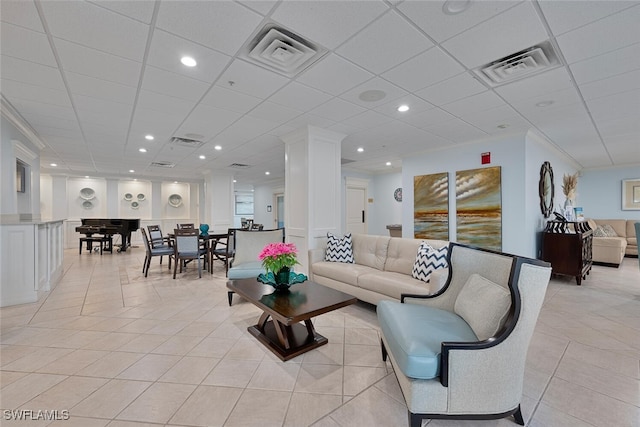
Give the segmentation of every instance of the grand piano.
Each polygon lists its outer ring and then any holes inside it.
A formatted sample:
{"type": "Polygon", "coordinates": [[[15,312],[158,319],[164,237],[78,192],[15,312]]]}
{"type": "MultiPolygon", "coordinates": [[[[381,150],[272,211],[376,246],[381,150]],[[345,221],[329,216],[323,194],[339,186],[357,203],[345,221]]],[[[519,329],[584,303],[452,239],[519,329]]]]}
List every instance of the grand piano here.
{"type": "Polygon", "coordinates": [[[140,219],[115,219],[93,218],[81,218],[81,226],[76,227],[76,232],[78,232],[89,236],[92,234],[97,234],[110,235],[119,234],[121,237],[121,245],[117,252],[126,251],[127,247],[131,246],[131,233],[140,228],[140,219]]]}

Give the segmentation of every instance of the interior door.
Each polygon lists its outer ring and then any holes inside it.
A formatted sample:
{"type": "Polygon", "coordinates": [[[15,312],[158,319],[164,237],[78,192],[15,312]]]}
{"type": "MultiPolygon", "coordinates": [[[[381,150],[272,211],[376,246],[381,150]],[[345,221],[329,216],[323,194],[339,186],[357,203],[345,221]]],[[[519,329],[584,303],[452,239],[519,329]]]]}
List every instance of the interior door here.
{"type": "Polygon", "coordinates": [[[366,189],[359,187],[352,187],[348,186],[346,192],[346,231],[356,234],[366,234],[367,232],[366,192],[366,189]]]}
{"type": "Polygon", "coordinates": [[[280,194],[276,196],[276,216],[277,228],[283,228],[284,226],[284,195],[280,194]]]}

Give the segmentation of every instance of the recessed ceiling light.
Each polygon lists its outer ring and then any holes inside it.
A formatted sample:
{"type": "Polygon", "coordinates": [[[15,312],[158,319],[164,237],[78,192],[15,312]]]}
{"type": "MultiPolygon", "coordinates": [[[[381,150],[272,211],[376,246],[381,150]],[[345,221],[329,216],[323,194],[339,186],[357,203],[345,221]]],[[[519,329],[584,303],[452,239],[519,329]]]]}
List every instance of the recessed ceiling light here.
{"type": "Polygon", "coordinates": [[[199,158],[203,160],[207,158],[206,157],[205,155],[199,155],[199,158]]]}
{"type": "Polygon", "coordinates": [[[148,151],[144,148],[139,148],[139,149],[138,151],[142,153],[146,153],[148,151]]]}
{"type": "Polygon", "coordinates": [[[265,175],[270,175],[270,173],[271,172],[267,171],[266,170],[265,175]]]}
{"type": "Polygon", "coordinates": [[[89,176],[85,176],[85,178],[88,178],[86,179],[91,178],[89,176]]]}
{"type": "Polygon", "coordinates": [[[197,63],[195,59],[191,57],[187,56],[183,56],[180,60],[182,64],[188,67],[193,67],[197,65],[197,63]]]}
{"type": "Polygon", "coordinates": [[[409,110],[411,108],[408,105],[404,104],[402,105],[400,105],[397,109],[397,111],[401,112],[405,112],[409,110]]]}
{"type": "Polygon", "coordinates": [[[386,97],[386,93],[384,91],[378,90],[368,90],[363,92],[359,95],[359,99],[366,102],[373,102],[378,101],[386,97]]]}
{"type": "Polygon", "coordinates": [[[448,15],[454,15],[459,14],[467,10],[471,5],[471,0],[447,0],[444,4],[442,8],[443,12],[448,15]]]}
{"type": "Polygon", "coordinates": [[[555,103],[554,102],[553,100],[544,100],[546,101],[542,101],[535,104],[538,107],[546,107],[551,105],[555,103]]]}
{"type": "Polygon", "coordinates": [[[387,161],[386,164],[386,166],[390,166],[393,164],[389,161],[387,161]]]}
{"type": "Polygon", "coordinates": [[[129,173],[135,173],[135,170],[131,169],[130,168],[129,173]]]}
{"type": "Polygon", "coordinates": [[[236,183],[238,181],[235,179],[234,178],[233,183],[236,183]]]}
{"type": "Polygon", "coordinates": [[[364,148],[360,147],[358,149],[357,147],[357,152],[364,152],[364,148]]]}
{"type": "Polygon", "coordinates": [[[218,151],[222,150],[222,147],[220,145],[216,145],[215,147],[214,145],[214,149],[218,151]]]}
{"type": "Polygon", "coordinates": [[[154,136],[149,134],[147,135],[145,135],[145,139],[148,140],[154,140],[154,136]]]}
{"type": "Polygon", "coordinates": [[[55,167],[57,167],[57,164],[55,163],[51,163],[50,166],[55,167]]]}
{"type": "Polygon", "coordinates": [[[179,181],[174,181],[174,184],[177,184],[178,182],[179,181]]]}

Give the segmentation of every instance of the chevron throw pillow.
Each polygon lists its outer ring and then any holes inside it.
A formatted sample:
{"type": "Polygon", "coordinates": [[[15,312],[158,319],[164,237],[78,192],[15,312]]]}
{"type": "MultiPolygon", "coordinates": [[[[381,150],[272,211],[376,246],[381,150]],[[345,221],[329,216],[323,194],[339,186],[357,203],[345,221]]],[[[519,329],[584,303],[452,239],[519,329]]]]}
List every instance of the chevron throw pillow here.
{"type": "Polygon", "coordinates": [[[448,246],[445,246],[439,249],[435,249],[423,241],[418,249],[412,272],[412,277],[425,282],[429,282],[432,272],[440,268],[448,268],[447,260],[448,246]]]}
{"type": "Polygon", "coordinates": [[[352,238],[351,233],[349,233],[340,238],[331,233],[327,233],[328,241],[325,256],[325,261],[333,262],[354,263],[352,244],[352,238]]]}

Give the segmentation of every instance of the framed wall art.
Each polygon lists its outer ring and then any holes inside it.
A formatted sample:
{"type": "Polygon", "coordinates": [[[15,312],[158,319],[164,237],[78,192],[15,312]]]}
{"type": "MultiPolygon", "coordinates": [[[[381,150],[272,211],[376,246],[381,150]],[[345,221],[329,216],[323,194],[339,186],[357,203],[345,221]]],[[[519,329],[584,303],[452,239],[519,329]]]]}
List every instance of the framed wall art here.
{"type": "Polygon", "coordinates": [[[441,240],[449,240],[449,228],[448,209],[449,199],[448,195],[449,189],[447,172],[417,176],[414,177],[414,238],[432,239],[441,240]]]}
{"type": "Polygon", "coordinates": [[[622,210],[640,210],[640,178],[635,179],[628,179],[622,181],[622,210]]]}

